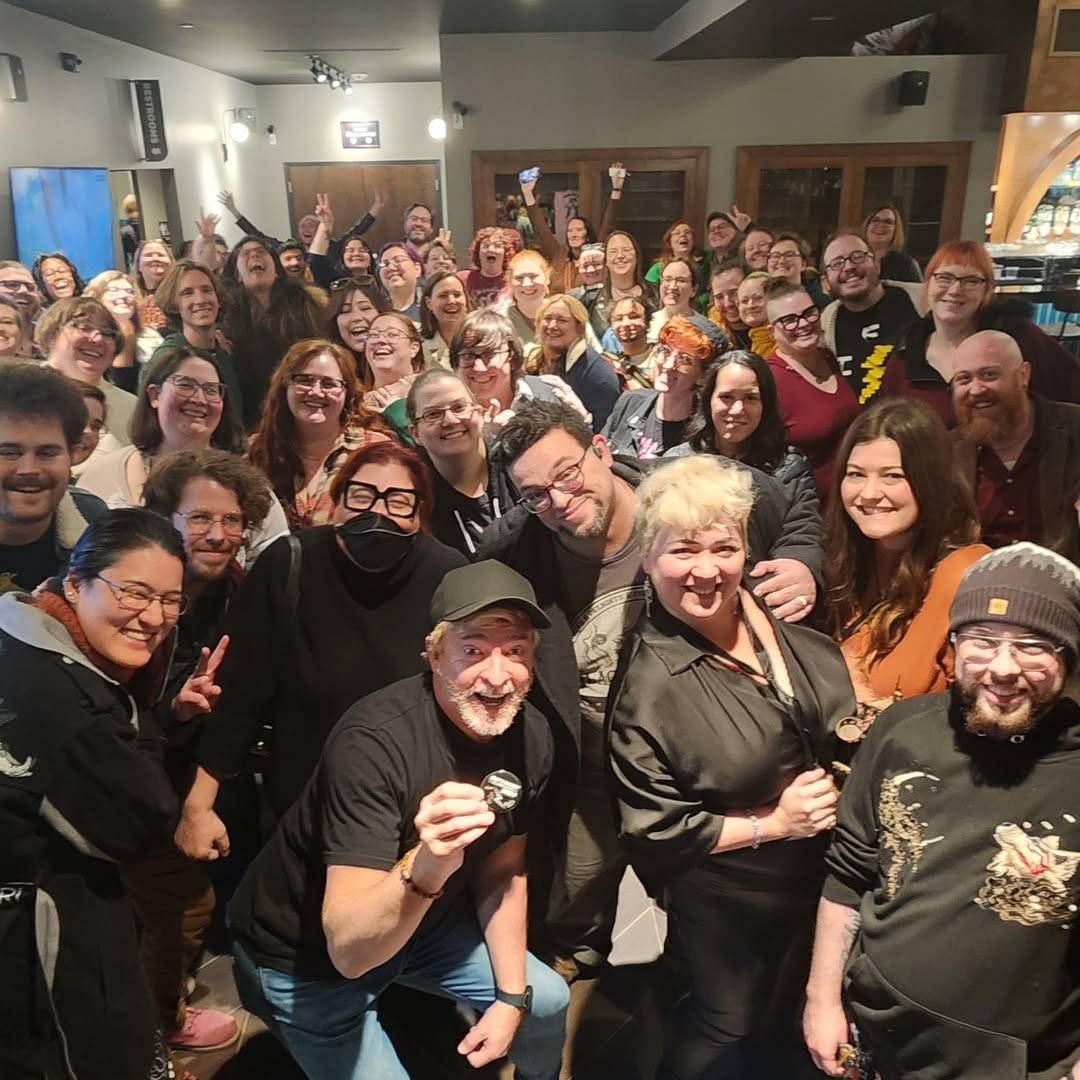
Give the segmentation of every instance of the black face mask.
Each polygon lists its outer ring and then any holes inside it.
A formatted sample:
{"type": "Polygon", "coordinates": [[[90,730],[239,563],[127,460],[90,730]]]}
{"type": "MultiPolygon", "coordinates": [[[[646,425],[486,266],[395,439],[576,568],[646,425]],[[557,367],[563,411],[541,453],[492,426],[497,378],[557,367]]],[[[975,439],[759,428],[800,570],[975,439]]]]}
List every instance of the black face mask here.
{"type": "Polygon", "coordinates": [[[351,561],[363,571],[371,573],[386,573],[397,567],[409,552],[417,534],[406,532],[393,520],[373,511],[367,511],[358,514],[338,527],[338,534],[351,561]]]}

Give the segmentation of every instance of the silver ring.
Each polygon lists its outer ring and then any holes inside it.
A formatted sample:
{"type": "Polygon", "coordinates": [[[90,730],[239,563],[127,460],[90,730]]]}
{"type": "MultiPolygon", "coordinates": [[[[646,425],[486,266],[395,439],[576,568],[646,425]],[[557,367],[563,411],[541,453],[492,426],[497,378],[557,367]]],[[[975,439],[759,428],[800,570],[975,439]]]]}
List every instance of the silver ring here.
{"type": "Polygon", "coordinates": [[[803,607],[809,606],[811,602],[807,596],[803,595],[800,595],[795,598],[800,604],[803,607]]]}

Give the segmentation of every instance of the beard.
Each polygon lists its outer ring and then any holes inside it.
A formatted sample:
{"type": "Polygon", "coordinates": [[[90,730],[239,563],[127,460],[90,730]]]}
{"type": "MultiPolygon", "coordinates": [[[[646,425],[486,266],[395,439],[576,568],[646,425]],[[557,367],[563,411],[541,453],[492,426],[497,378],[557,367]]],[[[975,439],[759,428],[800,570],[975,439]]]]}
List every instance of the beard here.
{"type": "Polygon", "coordinates": [[[961,706],[961,714],[965,730],[972,735],[988,737],[1000,742],[1019,736],[1026,736],[1035,728],[1044,709],[1030,697],[1024,697],[1019,705],[1008,710],[997,708],[978,695],[977,688],[966,689],[957,682],[956,687],[961,706]]]}
{"type": "Polygon", "coordinates": [[[607,529],[606,512],[606,507],[603,501],[595,496],[587,496],[594,508],[594,514],[592,519],[588,524],[573,526],[560,522],[556,530],[564,535],[580,539],[594,539],[604,535],[607,529]]]}
{"type": "Polygon", "coordinates": [[[523,688],[515,688],[509,681],[501,688],[492,688],[481,679],[468,690],[464,690],[440,674],[439,676],[447,695],[458,711],[461,722],[473,734],[480,738],[489,739],[503,735],[512,725],[528,693],[532,680],[523,688]],[[506,692],[506,697],[493,714],[476,700],[476,695],[495,696],[506,692]]]}
{"type": "Polygon", "coordinates": [[[1003,441],[1020,429],[1024,406],[1024,391],[1015,387],[1003,388],[998,393],[996,406],[988,410],[977,410],[966,404],[958,404],[955,411],[958,423],[965,439],[978,445],[1003,441]]]}

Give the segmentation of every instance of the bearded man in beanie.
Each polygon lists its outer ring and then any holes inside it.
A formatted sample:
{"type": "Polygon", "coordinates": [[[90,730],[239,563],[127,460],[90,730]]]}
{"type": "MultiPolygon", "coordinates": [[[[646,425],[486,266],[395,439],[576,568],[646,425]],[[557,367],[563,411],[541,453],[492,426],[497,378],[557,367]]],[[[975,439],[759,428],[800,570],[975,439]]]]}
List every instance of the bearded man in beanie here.
{"type": "Polygon", "coordinates": [[[1080,1073],[1080,937],[1075,937],[1080,902],[1080,711],[1076,674],[1080,635],[1080,571],[1068,561],[1032,543],[1017,543],[988,554],[966,571],[949,613],[955,651],[955,682],[949,692],[901,701],[880,717],[860,749],[843,791],[820,907],[803,1029],[814,1061],[828,1076],[850,1075],[844,1065],[862,1046],[883,1080],[1076,1080],[1080,1073]]]}

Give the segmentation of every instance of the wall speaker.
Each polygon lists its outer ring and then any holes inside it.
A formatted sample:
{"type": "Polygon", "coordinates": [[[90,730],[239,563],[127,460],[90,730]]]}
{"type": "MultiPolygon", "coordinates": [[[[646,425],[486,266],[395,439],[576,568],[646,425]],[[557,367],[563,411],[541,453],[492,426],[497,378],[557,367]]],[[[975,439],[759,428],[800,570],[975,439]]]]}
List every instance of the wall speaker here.
{"type": "Polygon", "coordinates": [[[904,71],[900,76],[898,82],[898,101],[901,106],[920,106],[926,104],[930,78],[930,73],[926,71],[916,71],[904,71]]]}
{"type": "Polygon", "coordinates": [[[23,102],[28,101],[25,76],[21,58],[15,55],[0,52],[0,100],[23,102]]]}

